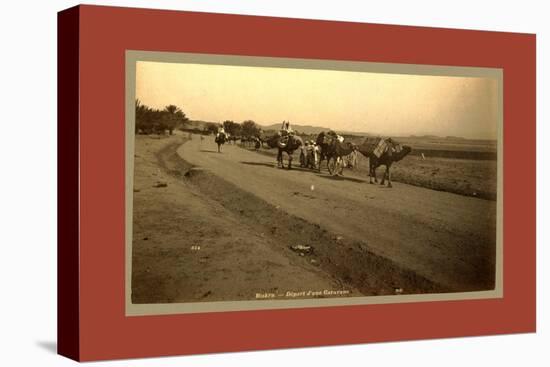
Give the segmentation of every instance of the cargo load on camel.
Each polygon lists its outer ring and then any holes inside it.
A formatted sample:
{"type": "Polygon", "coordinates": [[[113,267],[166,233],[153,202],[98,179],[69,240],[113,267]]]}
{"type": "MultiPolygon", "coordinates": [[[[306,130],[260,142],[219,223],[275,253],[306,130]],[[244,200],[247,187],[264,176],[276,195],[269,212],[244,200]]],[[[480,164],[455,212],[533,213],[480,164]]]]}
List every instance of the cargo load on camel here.
{"type": "Polygon", "coordinates": [[[371,153],[375,155],[378,159],[387,151],[390,155],[393,153],[399,153],[402,149],[401,144],[390,138],[367,137],[361,147],[364,153],[362,153],[367,155],[371,153]]]}

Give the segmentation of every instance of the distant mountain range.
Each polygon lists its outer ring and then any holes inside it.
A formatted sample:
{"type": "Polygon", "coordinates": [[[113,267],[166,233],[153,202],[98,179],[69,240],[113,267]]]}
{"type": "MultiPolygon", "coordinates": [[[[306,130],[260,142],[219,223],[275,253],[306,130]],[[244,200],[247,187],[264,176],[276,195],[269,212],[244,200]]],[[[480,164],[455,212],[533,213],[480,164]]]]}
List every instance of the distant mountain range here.
{"type": "MultiPolygon", "coordinates": [[[[469,139],[458,136],[441,136],[425,134],[426,135],[415,135],[393,134],[392,137],[399,138],[405,138],[417,140],[435,140],[458,141],[468,141],[472,140],[487,141],[494,141],[490,139],[469,139]]],[[[301,133],[312,135],[316,135],[323,131],[327,132],[330,128],[317,126],[294,124],[291,123],[291,128],[301,133]]],[[[335,130],[338,134],[360,136],[388,136],[384,134],[361,132],[357,132],[341,130],[335,130]]],[[[278,124],[264,125],[258,124],[265,130],[280,130],[282,124],[276,123],[278,124]]]]}
{"type": "MultiPolygon", "coordinates": [[[[307,125],[293,124],[291,122],[291,128],[298,131],[298,132],[310,135],[317,134],[323,131],[327,131],[330,129],[325,127],[307,125]]],[[[276,124],[268,125],[263,125],[259,124],[263,130],[275,130],[277,131],[281,129],[281,122],[276,124]]],[[[336,132],[341,134],[361,136],[367,136],[372,134],[361,132],[355,132],[347,131],[335,130],[336,132]]]]}

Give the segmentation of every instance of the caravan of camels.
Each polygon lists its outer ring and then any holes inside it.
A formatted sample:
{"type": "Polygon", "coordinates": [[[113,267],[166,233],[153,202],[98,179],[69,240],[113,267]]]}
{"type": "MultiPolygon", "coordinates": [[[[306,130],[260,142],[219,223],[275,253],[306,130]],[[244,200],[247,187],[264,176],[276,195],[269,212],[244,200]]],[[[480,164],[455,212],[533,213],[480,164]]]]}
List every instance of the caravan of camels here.
{"type": "Polygon", "coordinates": [[[322,162],[326,161],[327,170],[332,176],[343,175],[344,167],[353,167],[357,165],[357,154],[360,153],[369,159],[369,183],[378,183],[376,169],[381,166],[385,166],[385,171],[380,183],[384,185],[387,179],[387,186],[392,188],[390,169],[393,163],[400,161],[412,151],[411,146],[403,145],[391,138],[373,137],[365,137],[360,144],[355,144],[342,136],[331,130],[320,132],[314,140],[305,140],[291,129],[289,121],[283,121],[280,131],[267,137],[262,133],[255,136],[244,137],[230,136],[224,129],[222,124],[214,138],[221,154],[221,146],[227,142],[234,142],[238,140],[244,145],[253,146],[256,150],[265,145],[270,148],[278,148],[277,166],[283,169],[283,152],[288,156],[288,169],[292,169],[293,153],[300,149],[300,167],[307,168],[321,172],[322,162]]]}

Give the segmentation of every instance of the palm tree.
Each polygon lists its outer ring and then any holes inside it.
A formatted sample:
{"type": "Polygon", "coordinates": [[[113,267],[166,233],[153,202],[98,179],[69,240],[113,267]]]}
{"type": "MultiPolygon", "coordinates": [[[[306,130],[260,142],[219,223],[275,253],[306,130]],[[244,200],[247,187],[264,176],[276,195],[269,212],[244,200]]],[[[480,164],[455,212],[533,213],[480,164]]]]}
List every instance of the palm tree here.
{"type": "Polygon", "coordinates": [[[167,116],[167,124],[169,131],[170,135],[172,135],[174,129],[179,125],[182,125],[189,120],[188,119],[183,112],[178,106],[174,105],[167,105],[163,111],[167,116]]]}
{"type": "Polygon", "coordinates": [[[170,115],[174,115],[175,116],[177,112],[182,112],[180,108],[175,105],[168,105],[165,107],[165,111],[169,113],[170,115]]]}
{"type": "Polygon", "coordinates": [[[140,128],[144,131],[147,130],[150,117],[151,109],[147,106],[143,104],[139,99],[136,99],[135,104],[135,132],[138,133],[140,128]]]}

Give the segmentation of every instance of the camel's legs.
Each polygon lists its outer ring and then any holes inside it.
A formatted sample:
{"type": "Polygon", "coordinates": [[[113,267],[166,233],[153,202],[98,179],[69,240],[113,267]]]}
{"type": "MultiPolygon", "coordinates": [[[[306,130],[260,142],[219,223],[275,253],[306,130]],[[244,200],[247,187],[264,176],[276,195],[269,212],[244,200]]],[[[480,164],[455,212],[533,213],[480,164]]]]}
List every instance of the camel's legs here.
{"type": "MultiPolygon", "coordinates": [[[[374,183],[378,183],[378,182],[376,174],[376,166],[373,165],[372,169],[372,173],[371,180],[372,178],[374,179],[374,183]]],[[[372,180],[371,183],[373,183],[372,180]]]]}
{"type": "Polygon", "coordinates": [[[288,169],[290,170],[292,167],[292,155],[288,153],[287,152],[288,156],[288,169]]]}
{"type": "Polygon", "coordinates": [[[385,183],[386,177],[388,181],[388,187],[392,187],[390,176],[390,166],[392,165],[386,165],[386,170],[385,170],[383,178],[381,182],[381,185],[384,185],[385,183]]]}
{"type": "MultiPolygon", "coordinates": [[[[325,157],[321,160],[321,163],[323,159],[326,161],[326,168],[328,172],[328,168],[329,160],[328,156],[323,156],[325,157]]],[[[319,169],[321,172],[321,164],[320,162],[319,169]]]]}
{"type": "Polygon", "coordinates": [[[303,151],[301,151],[300,154],[300,167],[306,167],[307,165],[307,158],[303,151]]]}

